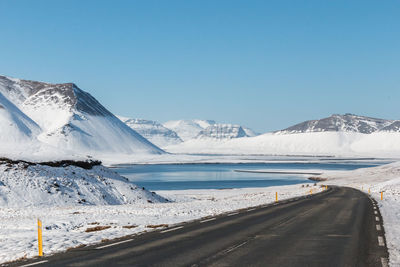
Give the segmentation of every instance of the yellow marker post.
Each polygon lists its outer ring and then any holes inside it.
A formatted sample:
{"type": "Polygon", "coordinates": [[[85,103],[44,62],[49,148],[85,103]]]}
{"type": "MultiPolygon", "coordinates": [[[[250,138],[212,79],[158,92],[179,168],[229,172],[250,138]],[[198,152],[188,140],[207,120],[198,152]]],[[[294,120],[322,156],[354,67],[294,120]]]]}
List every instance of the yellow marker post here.
{"type": "Polygon", "coordinates": [[[327,190],[328,189],[326,184],[325,186],[325,190],[327,190]]]}
{"type": "Polygon", "coordinates": [[[369,187],[368,191],[369,195],[371,194],[370,189],[369,187]]]}
{"type": "Polygon", "coordinates": [[[381,191],[381,200],[383,200],[383,191],[381,191]]]}
{"type": "Polygon", "coordinates": [[[42,223],[38,218],[38,244],[39,252],[39,256],[43,256],[43,248],[42,231],[42,223]]]}
{"type": "Polygon", "coordinates": [[[275,202],[278,202],[278,193],[276,191],[276,198],[275,202]]]}
{"type": "Polygon", "coordinates": [[[310,189],[310,195],[312,195],[312,189],[310,189]]]}

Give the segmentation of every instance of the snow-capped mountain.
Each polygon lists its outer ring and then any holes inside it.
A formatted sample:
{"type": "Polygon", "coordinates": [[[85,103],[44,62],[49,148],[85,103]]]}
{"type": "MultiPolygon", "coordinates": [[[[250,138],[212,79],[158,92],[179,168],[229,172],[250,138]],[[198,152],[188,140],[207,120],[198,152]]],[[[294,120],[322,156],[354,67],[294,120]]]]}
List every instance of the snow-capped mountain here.
{"type": "Polygon", "coordinates": [[[178,144],[182,142],[182,140],[177,134],[177,133],[165,127],[159,123],[155,121],[148,120],[142,119],[134,119],[118,116],[118,118],[131,128],[137,132],[151,142],[159,147],[163,148],[165,146],[178,144]]]}
{"type": "Polygon", "coordinates": [[[312,120],[303,122],[277,132],[282,133],[291,134],[296,133],[319,132],[356,132],[365,134],[369,134],[377,131],[384,130],[385,128],[389,131],[396,128],[396,124],[390,127],[395,121],[360,116],[349,114],[342,115],[334,114],[332,116],[318,120],[312,120]]]}
{"type": "Polygon", "coordinates": [[[215,124],[215,121],[209,120],[176,120],[172,121],[164,122],[163,126],[177,133],[180,138],[184,141],[186,141],[194,138],[203,130],[209,126],[215,124]]]}
{"type": "MultiPolygon", "coordinates": [[[[58,148],[73,151],[77,153],[96,155],[105,154],[159,154],[164,152],[118,119],[95,99],[89,93],[85,92],[72,83],[56,84],[16,79],[3,76],[0,76],[0,91],[7,100],[12,103],[24,114],[29,118],[32,125],[36,124],[42,129],[36,138],[42,142],[58,148]]],[[[2,133],[5,129],[1,129],[2,133]]]]}
{"type": "Polygon", "coordinates": [[[240,125],[226,124],[214,124],[209,126],[205,129],[201,131],[200,132],[196,137],[197,139],[204,138],[224,139],[228,139],[245,137],[249,137],[245,131],[240,125]]]}

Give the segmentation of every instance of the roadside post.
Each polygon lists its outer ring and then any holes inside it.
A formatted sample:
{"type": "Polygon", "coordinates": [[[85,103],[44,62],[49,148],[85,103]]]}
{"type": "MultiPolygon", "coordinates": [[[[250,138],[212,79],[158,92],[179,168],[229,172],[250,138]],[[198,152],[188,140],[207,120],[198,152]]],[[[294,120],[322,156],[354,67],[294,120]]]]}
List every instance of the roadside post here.
{"type": "Polygon", "coordinates": [[[275,202],[278,202],[278,192],[276,192],[276,198],[275,202]]]}
{"type": "Polygon", "coordinates": [[[369,187],[368,191],[369,195],[371,194],[370,189],[369,187]]]}
{"type": "Polygon", "coordinates": [[[39,256],[43,256],[43,248],[42,231],[42,223],[40,219],[37,220],[38,226],[38,244],[39,256]]]}
{"type": "Polygon", "coordinates": [[[383,200],[383,191],[381,191],[381,200],[383,200]]]}

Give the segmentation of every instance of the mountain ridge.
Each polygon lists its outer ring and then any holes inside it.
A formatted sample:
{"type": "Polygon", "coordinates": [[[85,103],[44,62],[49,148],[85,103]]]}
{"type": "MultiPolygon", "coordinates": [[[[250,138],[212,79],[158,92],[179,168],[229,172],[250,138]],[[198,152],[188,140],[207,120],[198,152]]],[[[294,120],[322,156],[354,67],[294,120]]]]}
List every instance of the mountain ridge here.
{"type": "Polygon", "coordinates": [[[347,113],[343,115],[338,114],[334,114],[329,117],[324,118],[316,120],[310,120],[299,123],[282,130],[276,131],[274,133],[283,134],[303,133],[310,132],[356,132],[365,134],[369,134],[380,131],[384,129],[387,131],[395,130],[395,126],[391,127],[390,126],[397,121],[391,120],[381,119],[364,116],[356,115],[347,113]]]}

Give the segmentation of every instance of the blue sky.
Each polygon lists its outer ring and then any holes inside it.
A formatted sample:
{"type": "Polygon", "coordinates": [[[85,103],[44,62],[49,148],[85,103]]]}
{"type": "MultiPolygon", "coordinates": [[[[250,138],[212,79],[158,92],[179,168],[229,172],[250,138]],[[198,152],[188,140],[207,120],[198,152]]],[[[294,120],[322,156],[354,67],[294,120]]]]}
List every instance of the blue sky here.
{"type": "Polygon", "coordinates": [[[321,0],[309,1],[234,1],[171,1],[62,1],[0,0],[0,74],[21,78],[52,82],[73,82],[93,95],[115,114],[156,120],[162,122],[166,120],[200,118],[241,124],[262,132],[280,129],[305,120],[325,117],[335,113],[349,113],[400,120],[400,1],[325,1],[321,0]]]}

